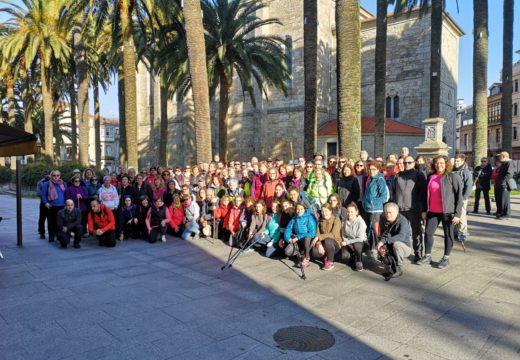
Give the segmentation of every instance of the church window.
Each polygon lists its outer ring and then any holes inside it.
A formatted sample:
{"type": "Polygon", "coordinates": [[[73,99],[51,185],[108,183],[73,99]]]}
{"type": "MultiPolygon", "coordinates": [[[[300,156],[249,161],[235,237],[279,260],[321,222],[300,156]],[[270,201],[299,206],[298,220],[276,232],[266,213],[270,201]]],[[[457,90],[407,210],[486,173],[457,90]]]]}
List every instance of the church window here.
{"type": "Polygon", "coordinates": [[[399,118],[399,97],[397,94],[393,99],[393,118],[399,118]]]}
{"type": "Polygon", "coordinates": [[[392,98],[389,96],[387,96],[386,99],[386,116],[387,118],[391,118],[392,116],[392,98]]]}

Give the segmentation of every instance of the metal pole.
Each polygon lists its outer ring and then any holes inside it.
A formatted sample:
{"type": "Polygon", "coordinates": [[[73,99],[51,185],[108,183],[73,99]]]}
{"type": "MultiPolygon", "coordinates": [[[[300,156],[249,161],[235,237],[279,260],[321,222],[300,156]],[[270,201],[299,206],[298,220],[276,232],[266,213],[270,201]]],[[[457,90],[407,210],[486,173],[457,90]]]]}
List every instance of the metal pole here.
{"type": "Polygon", "coordinates": [[[21,173],[21,166],[20,157],[17,157],[16,164],[16,205],[17,227],[17,246],[23,246],[22,231],[22,204],[21,173]]]}

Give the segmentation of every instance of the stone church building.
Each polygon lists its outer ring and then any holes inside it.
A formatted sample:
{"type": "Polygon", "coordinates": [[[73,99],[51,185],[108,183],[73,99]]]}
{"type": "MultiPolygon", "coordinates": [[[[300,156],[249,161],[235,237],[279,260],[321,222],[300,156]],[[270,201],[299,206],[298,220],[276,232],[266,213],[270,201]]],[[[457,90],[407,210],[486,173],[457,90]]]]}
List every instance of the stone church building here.
{"type": "MultiPolygon", "coordinates": [[[[303,153],[304,85],[303,40],[303,0],[267,0],[268,6],[258,15],[263,18],[274,17],[279,19],[283,25],[272,25],[261,30],[262,35],[277,35],[286,39],[292,77],[287,98],[275,89],[271,89],[267,99],[256,92],[256,108],[252,106],[248,93],[244,94],[239,82],[235,78],[230,96],[228,139],[228,159],[245,160],[255,156],[262,158],[277,157],[289,160],[291,156],[291,144],[295,158],[303,153]]],[[[402,146],[406,145],[412,149],[423,140],[422,120],[429,116],[430,15],[419,16],[418,10],[396,18],[388,16],[387,72],[386,95],[386,116],[395,128],[396,122],[400,132],[387,134],[387,152],[396,152],[402,146]]],[[[337,135],[332,128],[337,116],[336,93],[336,59],[335,2],[331,0],[318,0],[318,127],[324,135],[319,137],[319,151],[329,156],[337,150],[337,135]]],[[[148,72],[143,64],[139,64],[137,78],[140,166],[155,165],[157,161],[158,139],[160,118],[159,85],[157,78],[148,72]]],[[[446,12],[443,18],[441,83],[441,116],[447,120],[444,129],[445,142],[454,148],[458,72],[459,38],[465,34],[446,12]]],[[[183,101],[173,100],[168,103],[169,129],[169,166],[194,161],[194,130],[192,101],[189,97],[183,101]]],[[[362,70],[362,122],[374,117],[374,63],[376,24],[375,16],[361,8],[362,70]]],[[[217,98],[211,100],[213,143],[213,154],[218,153],[218,90],[217,98]]],[[[373,153],[373,135],[363,132],[362,147],[373,153]]],[[[362,126],[369,129],[374,127],[362,126]]]]}

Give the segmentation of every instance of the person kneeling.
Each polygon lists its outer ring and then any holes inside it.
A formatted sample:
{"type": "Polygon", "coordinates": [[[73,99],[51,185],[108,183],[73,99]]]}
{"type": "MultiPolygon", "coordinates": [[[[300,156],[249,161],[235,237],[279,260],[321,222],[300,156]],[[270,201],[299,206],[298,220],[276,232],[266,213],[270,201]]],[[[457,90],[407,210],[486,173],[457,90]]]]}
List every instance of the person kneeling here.
{"type": "Polygon", "coordinates": [[[57,218],[58,235],[58,239],[60,243],[62,248],[66,248],[70,242],[70,238],[74,236],[74,248],[80,248],[81,239],[83,232],[83,228],[81,224],[82,217],[81,216],[81,211],[77,208],[74,207],[74,201],[70,199],[65,202],[65,208],[58,211],[57,218]]]}
{"type": "MultiPolygon", "coordinates": [[[[290,258],[294,256],[300,256],[299,249],[304,246],[305,243],[310,243],[316,235],[317,229],[317,224],[314,217],[303,202],[297,202],[295,209],[296,215],[289,223],[284,233],[284,238],[286,245],[284,254],[290,258]]],[[[308,248],[305,253],[301,261],[301,266],[308,267],[310,263],[310,248],[308,248]]],[[[300,260],[297,260],[297,264],[299,264],[300,260]]]]}
{"type": "Polygon", "coordinates": [[[407,219],[403,216],[399,214],[399,208],[397,204],[393,203],[387,203],[384,207],[384,212],[381,218],[381,237],[376,247],[381,260],[385,266],[387,272],[384,279],[388,280],[393,277],[397,277],[403,274],[404,258],[408,257],[411,253],[411,240],[412,234],[411,227],[407,219]]]}
{"type": "Polygon", "coordinates": [[[99,242],[99,246],[114,247],[116,244],[115,229],[116,231],[116,222],[113,213],[110,208],[100,204],[98,200],[93,200],[91,203],[91,210],[88,216],[88,228],[92,235],[96,235],[96,237],[99,242]]]}
{"type": "Polygon", "coordinates": [[[149,234],[148,242],[153,243],[157,242],[158,237],[161,236],[161,241],[166,243],[166,236],[167,226],[170,222],[171,219],[170,212],[164,203],[161,197],[154,199],[154,206],[150,207],[147,215],[146,222],[147,227],[149,234]]]}

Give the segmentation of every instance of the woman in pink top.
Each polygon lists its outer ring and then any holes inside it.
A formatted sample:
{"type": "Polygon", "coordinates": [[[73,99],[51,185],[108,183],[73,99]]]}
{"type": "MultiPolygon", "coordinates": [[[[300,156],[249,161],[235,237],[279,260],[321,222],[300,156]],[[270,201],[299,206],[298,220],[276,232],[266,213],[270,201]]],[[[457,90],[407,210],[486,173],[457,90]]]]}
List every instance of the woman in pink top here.
{"type": "Polygon", "coordinates": [[[423,217],[426,221],[425,248],[425,255],[421,260],[417,261],[417,265],[431,264],[432,260],[431,254],[433,246],[433,236],[439,224],[442,223],[444,234],[444,240],[445,246],[443,258],[439,262],[437,267],[441,269],[449,266],[449,257],[453,246],[454,232],[454,227],[460,220],[463,200],[462,197],[462,180],[458,174],[451,172],[451,164],[446,156],[436,156],[432,162],[432,171],[428,178],[428,190],[427,213],[423,213],[423,217]]]}

